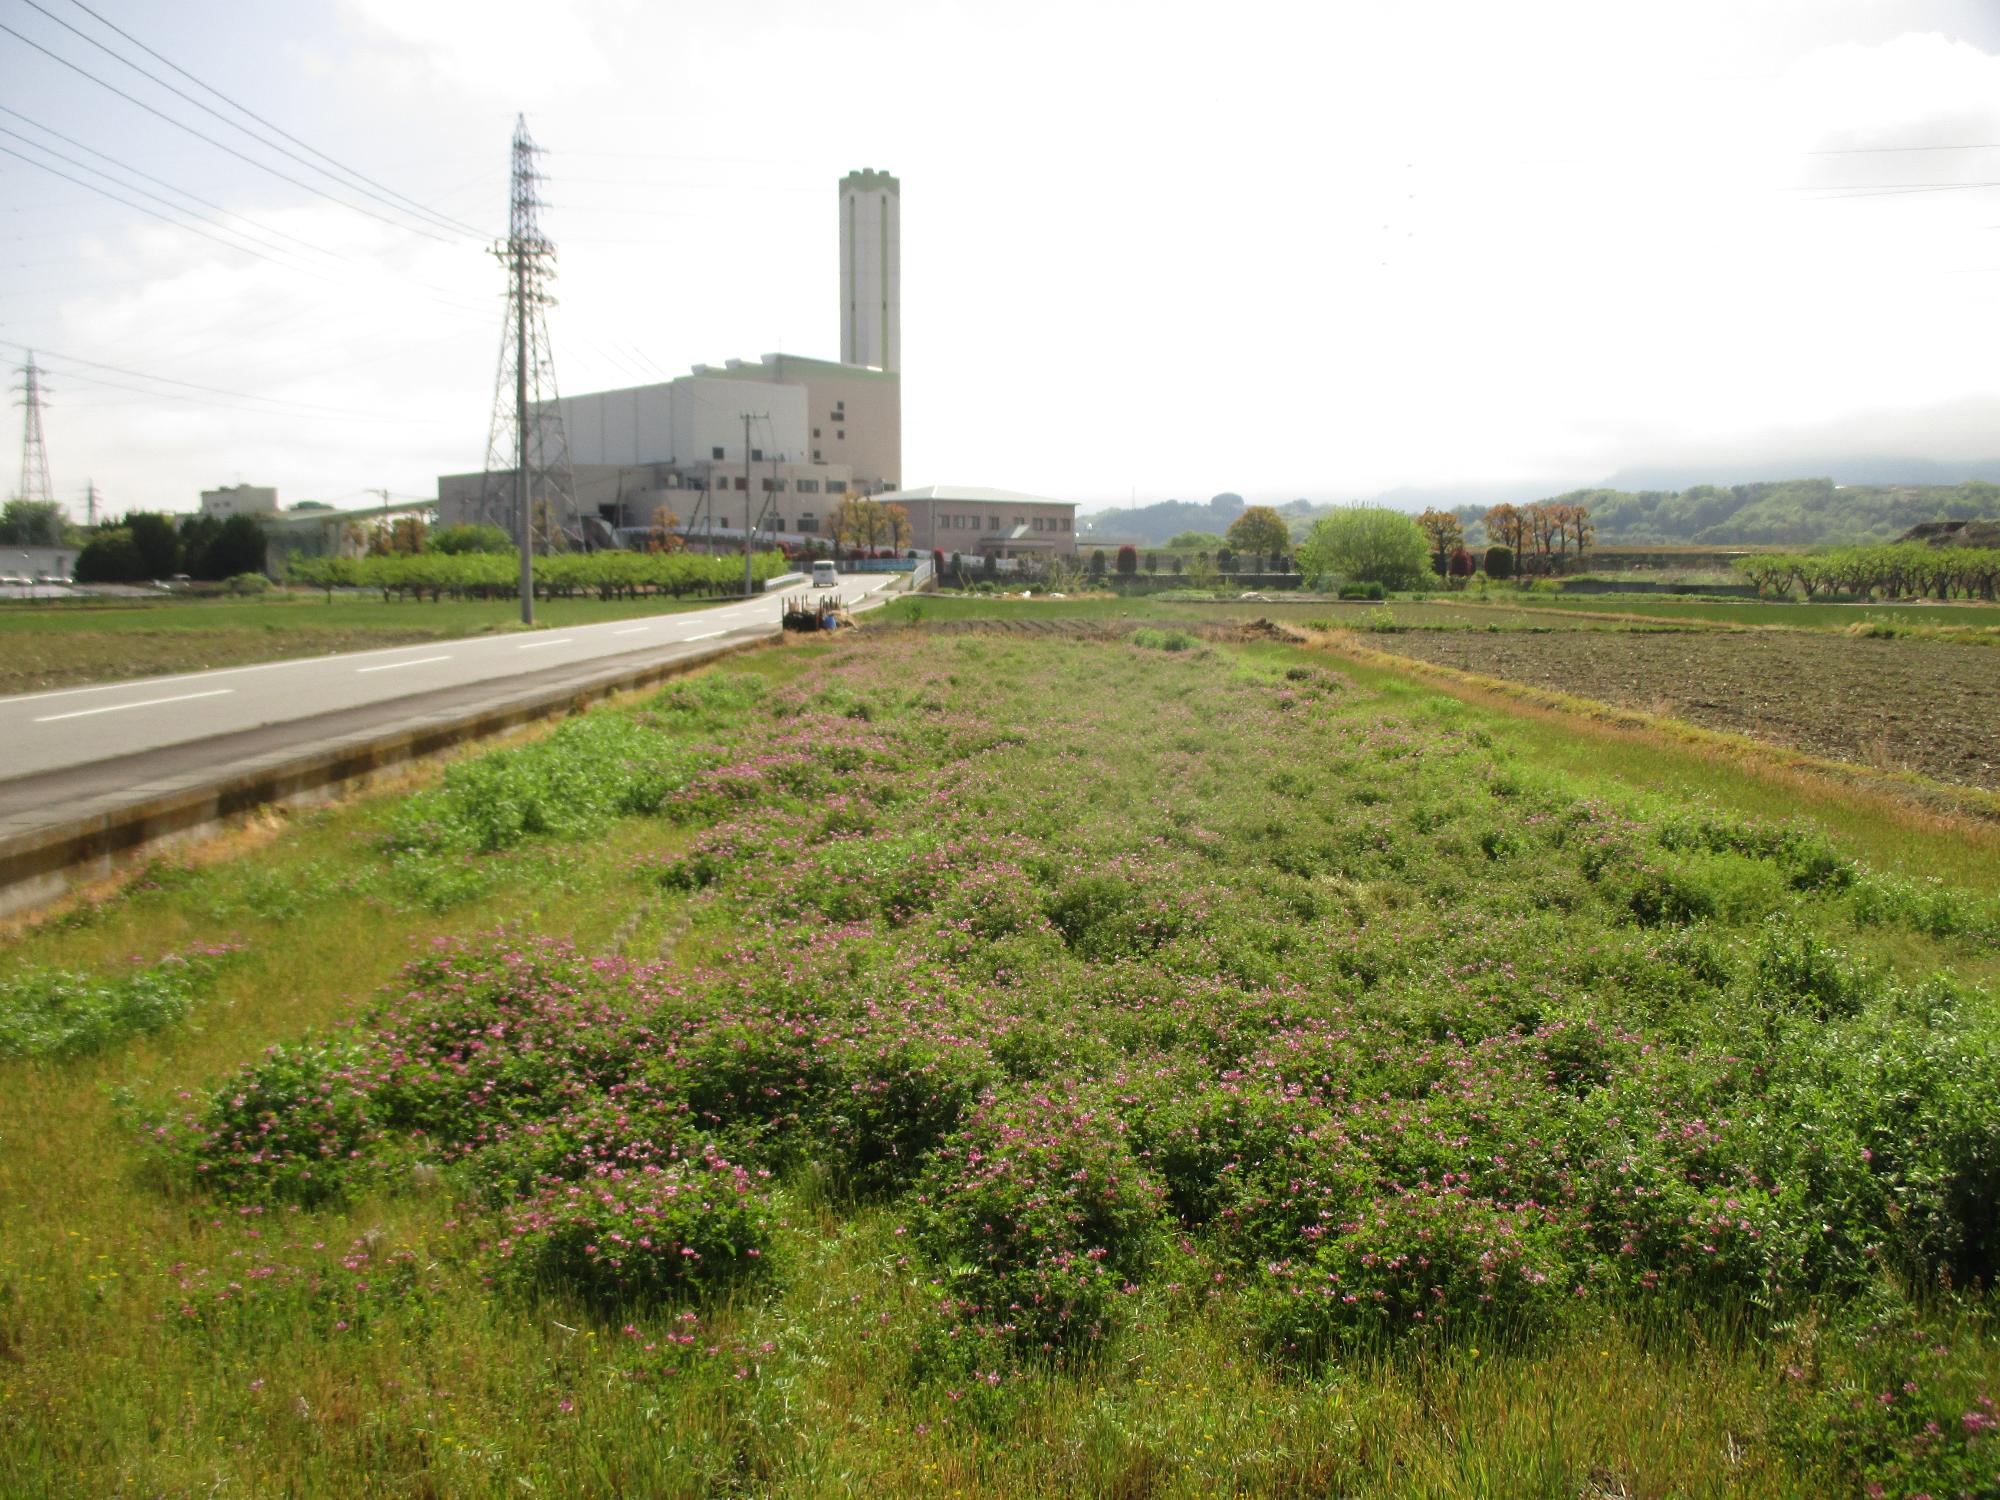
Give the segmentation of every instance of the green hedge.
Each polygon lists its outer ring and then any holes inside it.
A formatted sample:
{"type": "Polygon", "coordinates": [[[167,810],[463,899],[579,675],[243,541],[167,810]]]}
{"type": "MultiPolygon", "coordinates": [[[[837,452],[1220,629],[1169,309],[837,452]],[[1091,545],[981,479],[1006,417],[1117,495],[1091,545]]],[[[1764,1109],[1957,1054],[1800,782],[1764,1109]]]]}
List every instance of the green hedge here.
{"type": "MultiPolygon", "coordinates": [[[[673,553],[614,552],[557,555],[534,560],[536,594],[544,598],[592,595],[605,599],[651,595],[726,594],[740,592],[743,569],[742,557],[673,553]]],[[[511,597],[518,589],[518,553],[428,554],[294,560],[289,569],[291,581],[329,589],[338,587],[380,589],[387,596],[440,599],[511,597]]],[[[788,565],[781,552],[761,552],[752,556],[752,576],[761,582],[783,573],[788,565]]]]}

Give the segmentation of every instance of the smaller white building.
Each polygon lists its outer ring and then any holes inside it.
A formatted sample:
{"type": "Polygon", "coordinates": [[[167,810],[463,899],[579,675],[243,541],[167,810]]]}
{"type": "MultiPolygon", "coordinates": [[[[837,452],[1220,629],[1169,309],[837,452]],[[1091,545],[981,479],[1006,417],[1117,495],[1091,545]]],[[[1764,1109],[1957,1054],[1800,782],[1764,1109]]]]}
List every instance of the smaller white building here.
{"type": "Polygon", "coordinates": [[[267,516],[278,512],[278,493],[275,487],[259,487],[240,484],[201,492],[201,515],[222,520],[235,515],[267,516]]]}

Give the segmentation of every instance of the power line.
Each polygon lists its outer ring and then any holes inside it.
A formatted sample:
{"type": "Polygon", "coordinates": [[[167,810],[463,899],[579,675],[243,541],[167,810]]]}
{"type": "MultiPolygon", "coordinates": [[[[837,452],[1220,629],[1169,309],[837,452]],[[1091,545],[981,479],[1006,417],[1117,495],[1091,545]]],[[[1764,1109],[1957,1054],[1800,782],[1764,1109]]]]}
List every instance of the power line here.
{"type": "Polygon", "coordinates": [[[33,159],[1,144],[0,152],[74,184],[182,230],[275,265],[334,284],[331,278],[320,276],[293,262],[281,260],[234,240],[228,240],[120,196],[94,184],[33,159]]]}
{"type": "Polygon", "coordinates": [[[418,211],[444,226],[458,229],[483,239],[486,232],[444,215],[341,162],[286,131],[176,64],[79,0],[70,0],[76,7],[149,56],[277,135],[329,163],[360,184],[365,184],[418,211]]]}
{"type": "MultiPolygon", "coordinates": [[[[245,400],[287,405],[336,416],[366,420],[379,420],[374,415],[321,406],[315,403],[294,402],[286,398],[263,396],[166,377],[53,351],[53,357],[64,363],[191,390],[245,400]]],[[[0,345],[25,351],[29,347],[12,340],[0,339],[0,345]]]]}
{"type": "MultiPolygon", "coordinates": [[[[124,182],[104,170],[57,151],[5,126],[0,126],[0,135],[9,136],[47,155],[110,181],[120,187],[162,204],[173,210],[212,225],[228,233],[250,238],[241,231],[210,216],[188,208],[148,189],[124,182]]],[[[280,247],[266,241],[252,241],[281,254],[280,247]]]]}
{"type": "Polygon", "coordinates": [[[0,30],[71,70],[188,134],[276,178],[351,211],[365,215],[397,229],[450,245],[458,242],[423,226],[392,219],[365,206],[344,200],[219,141],[111,83],[1,22],[0,30]]]}
{"type": "MultiPolygon", "coordinates": [[[[1,103],[0,112],[7,114],[54,138],[107,162],[134,176],[150,182],[190,201],[249,223],[263,232],[327,255],[336,254],[312,242],[266,225],[165,181],[112,156],[64,134],[1,103]]],[[[37,147],[51,155],[59,154],[36,142],[37,147]]]]}

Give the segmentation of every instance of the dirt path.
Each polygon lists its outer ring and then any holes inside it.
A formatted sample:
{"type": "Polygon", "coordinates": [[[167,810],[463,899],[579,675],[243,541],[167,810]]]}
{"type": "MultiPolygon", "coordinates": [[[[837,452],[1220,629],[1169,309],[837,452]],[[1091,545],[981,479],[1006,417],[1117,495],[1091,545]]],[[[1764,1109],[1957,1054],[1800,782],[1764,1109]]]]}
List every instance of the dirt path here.
{"type": "Polygon", "coordinates": [[[1864,639],[1790,632],[1683,633],[1675,634],[1564,632],[1545,634],[1414,631],[1366,637],[1371,647],[1449,666],[1645,710],[1851,762],[1915,771],[1938,780],[2000,790],[2000,650],[1933,641],[1864,639]]]}

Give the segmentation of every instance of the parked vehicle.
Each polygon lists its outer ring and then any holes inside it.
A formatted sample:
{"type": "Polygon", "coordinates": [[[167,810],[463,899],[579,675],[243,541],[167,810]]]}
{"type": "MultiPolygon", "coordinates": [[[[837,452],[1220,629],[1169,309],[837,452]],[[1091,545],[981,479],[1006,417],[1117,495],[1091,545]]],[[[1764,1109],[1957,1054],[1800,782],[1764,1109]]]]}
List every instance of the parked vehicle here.
{"type": "Polygon", "coordinates": [[[839,581],[837,565],[833,562],[823,560],[812,563],[812,587],[817,588],[836,587],[839,581]]]}

